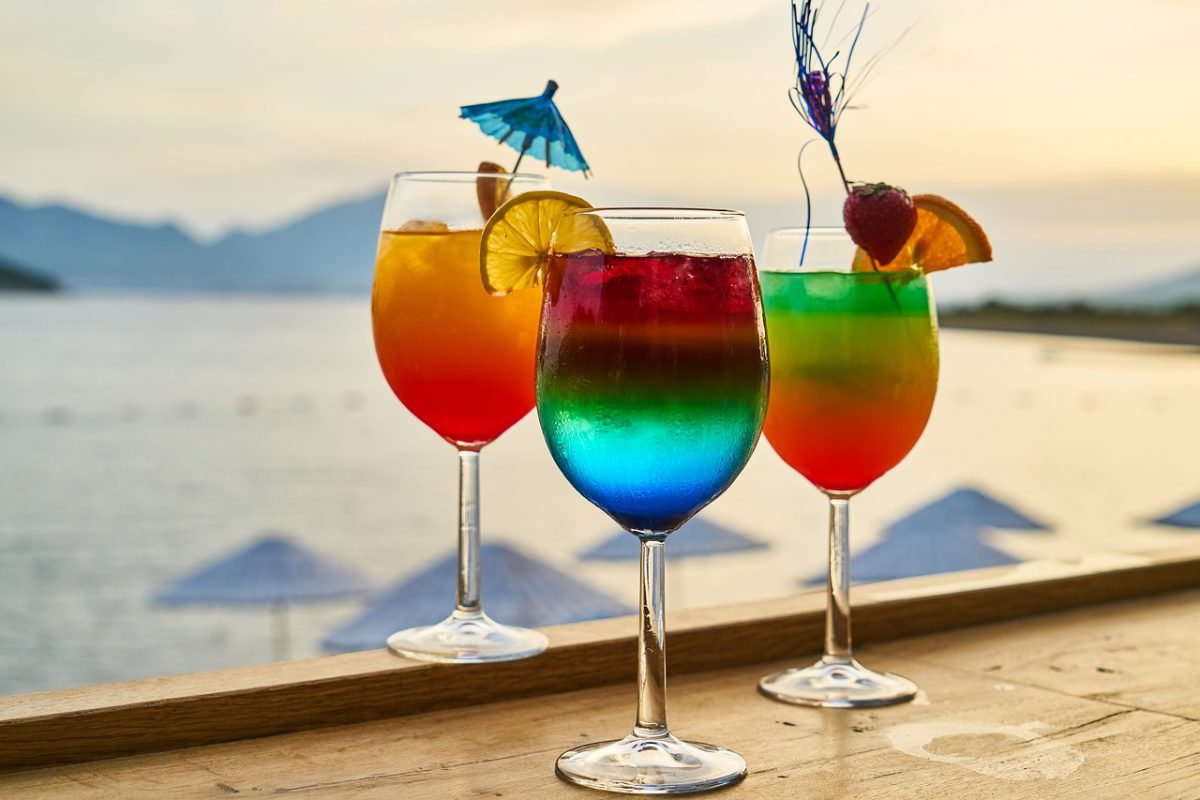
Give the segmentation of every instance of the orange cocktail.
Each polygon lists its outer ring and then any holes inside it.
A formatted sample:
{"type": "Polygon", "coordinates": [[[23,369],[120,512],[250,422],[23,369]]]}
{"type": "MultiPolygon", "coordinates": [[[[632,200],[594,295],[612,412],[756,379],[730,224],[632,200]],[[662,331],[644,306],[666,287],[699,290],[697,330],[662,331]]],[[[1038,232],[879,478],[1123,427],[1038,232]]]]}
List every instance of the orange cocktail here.
{"type": "Polygon", "coordinates": [[[382,231],[379,244],[372,307],[375,345],[382,370],[395,395],[419,419],[454,445],[477,448],[489,443],[527,414],[534,407],[534,365],[541,298],[538,293],[516,292],[502,298],[488,295],[481,284],[479,266],[480,229],[453,231],[382,231]]]}
{"type": "Polygon", "coordinates": [[[386,640],[391,650],[412,658],[451,663],[475,663],[529,657],[545,649],[548,640],[539,631],[496,623],[484,613],[482,601],[479,496],[479,451],[532,410],[540,293],[523,292],[499,298],[486,292],[480,270],[480,241],[486,223],[502,200],[533,190],[545,190],[546,180],[532,175],[499,175],[494,172],[472,173],[450,172],[401,173],[393,179],[382,219],[372,300],[372,322],[376,351],[385,378],[398,399],[422,422],[457,448],[459,461],[458,562],[455,607],[449,618],[431,626],[416,618],[386,640]]]}

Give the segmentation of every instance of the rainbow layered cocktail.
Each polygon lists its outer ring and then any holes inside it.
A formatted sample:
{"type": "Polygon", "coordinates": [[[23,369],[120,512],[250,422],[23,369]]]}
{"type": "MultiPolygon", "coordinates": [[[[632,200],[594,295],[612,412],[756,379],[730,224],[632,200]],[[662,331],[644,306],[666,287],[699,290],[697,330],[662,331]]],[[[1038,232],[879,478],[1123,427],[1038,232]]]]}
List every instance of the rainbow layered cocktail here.
{"type": "Polygon", "coordinates": [[[539,418],[553,457],[574,488],[632,531],[670,532],[723,491],[747,462],[762,422],[765,378],[753,262],[745,256],[607,255],[595,251],[554,257],[550,264],[537,386],[539,418]]]}
{"type": "Polygon", "coordinates": [[[572,747],[557,758],[556,772],[567,781],[594,788],[641,794],[671,794],[717,788],[740,780],[748,769],[741,756],[718,746],[681,740],[670,734],[666,719],[664,543],[685,521],[721,494],[744,467],[756,444],[766,412],[769,380],[764,323],[748,228],[739,212],[696,209],[576,209],[558,222],[547,262],[537,364],[537,409],[551,454],[572,486],[639,539],[641,551],[637,717],[631,733],[623,739],[572,747]]]}

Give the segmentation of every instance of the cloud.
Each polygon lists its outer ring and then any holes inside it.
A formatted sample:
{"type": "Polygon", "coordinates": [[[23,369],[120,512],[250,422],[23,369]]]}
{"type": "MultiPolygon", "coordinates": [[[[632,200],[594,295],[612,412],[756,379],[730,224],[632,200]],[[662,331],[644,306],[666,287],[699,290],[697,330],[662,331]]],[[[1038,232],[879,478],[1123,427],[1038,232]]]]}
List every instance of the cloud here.
{"type": "MultiPolygon", "coordinates": [[[[398,40],[423,51],[452,52],[471,55],[510,52],[531,47],[566,49],[603,49],[652,35],[678,35],[694,29],[710,29],[751,18],[774,4],[771,0],[653,0],[607,0],[603,3],[567,2],[560,0],[509,0],[503,3],[481,3],[476,0],[444,0],[438,3],[407,3],[399,14],[396,3],[384,0],[356,3],[354,35],[334,46],[395,47],[398,40]]],[[[345,17],[346,4],[337,0],[309,0],[293,12],[302,15],[319,15],[328,20],[345,17]]]]}
{"type": "MultiPolygon", "coordinates": [[[[503,3],[300,0],[93,0],[9,0],[0,11],[0,141],[6,186],[28,198],[66,196],[140,215],[175,214],[209,230],[236,222],[262,224],[332,197],[362,190],[400,168],[469,166],[480,159],[513,157],[456,116],[458,104],[536,93],[549,76],[563,84],[558,99],[597,174],[586,186],[556,173],[557,184],[616,200],[727,203],[799,202],[795,153],[810,136],[784,98],[792,68],[786,4],[767,0],[617,0],[603,4],[522,0],[503,3]]],[[[910,0],[879,4],[862,45],[864,54],[879,50],[915,21],[916,29],[885,62],[842,125],[843,149],[852,178],[893,180],[919,191],[954,185],[985,187],[1087,179],[1102,174],[1200,173],[1200,106],[1185,101],[1198,62],[1193,50],[1200,5],[1159,0],[1132,8],[1117,0],[987,3],[910,0]],[[1121,53],[1155,54],[1114,69],[1121,53]]],[[[807,169],[818,191],[835,185],[827,155],[813,148],[807,169]]]]}

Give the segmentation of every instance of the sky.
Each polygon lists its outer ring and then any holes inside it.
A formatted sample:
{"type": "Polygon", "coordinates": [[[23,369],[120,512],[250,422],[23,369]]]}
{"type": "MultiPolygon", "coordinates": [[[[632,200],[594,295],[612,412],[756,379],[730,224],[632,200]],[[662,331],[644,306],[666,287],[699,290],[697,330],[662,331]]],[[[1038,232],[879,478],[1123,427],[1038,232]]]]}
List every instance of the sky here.
{"type": "MultiPolygon", "coordinates": [[[[482,158],[509,163],[514,155],[456,116],[458,105],[537,94],[550,77],[562,84],[556,98],[595,172],[591,181],[552,170],[554,185],[599,203],[670,203],[744,208],[759,236],[767,227],[803,222],[803,197],[795,165],[798,149],[812,137],[786,99],[794,72],[788,5],[781,0],[607,0],[603,3],[356,0],[0,0],[0,193],[27,202],[63,201],[127,219],[176,222],[200,236],[267,227],[328,202],[380,189],[390,173],[407,169],[470,169],[482,158]]],[[[1200,79],[1200,1],[1181,0],[878,0],[860,46],[870,54],[894,45],[844,118],[838,138],[852,180],[887,180],[913,191],[943,193],[977,214],[997,249],[997,264],[947,281],[952,291],[1018,293],[1032,283],[1053,294],[1130,283],[1200,264],[1200,106],[1194,100],[1200,79]]],[[[837,221],[841,199],[829,157],[814,146],[804,158],[818,221],[837,221]]],[[[847,0],[844,20],[860,12],[861,4],[847,0]]]]}

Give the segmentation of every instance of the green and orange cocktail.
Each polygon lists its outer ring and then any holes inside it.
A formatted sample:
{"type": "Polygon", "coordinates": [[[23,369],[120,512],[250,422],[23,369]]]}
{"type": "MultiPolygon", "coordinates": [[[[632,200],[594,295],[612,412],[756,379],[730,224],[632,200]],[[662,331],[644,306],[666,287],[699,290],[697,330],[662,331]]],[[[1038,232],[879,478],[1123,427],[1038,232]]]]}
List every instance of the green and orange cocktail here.
{"type": "Polygon", "coordinates": [[[847,493],[861,491],[901,461],[918,440],[928,420],[936,391],[938,368],[937,332],[926,280],[920,272],[913,270],[895,273],[855,272],[762,272],[761,280],[771,352],[772,386],[764,433],[777,454],[818,488],[826,492],[847,493]]]}
{"type": "Polygon", "coordinates": [[[931,413],[937,384],[938,352],[936,317],[927,281],[920,269],[863,270],[864,258],[844,229],[779,229],[769,235],[760,273],[771,356],[771,392],[764,434],[779,456],[830,498],[829,571],[825,650],[820,660],[806,668],[785,670],[761,679],[758,689],[769,697],[791,703],[842,708],[886,705],[914,698],[918,688],[906,678],[866,668],[853,657],[850,625],[848,500],[898,464],[919,440],[931,413]]]}

